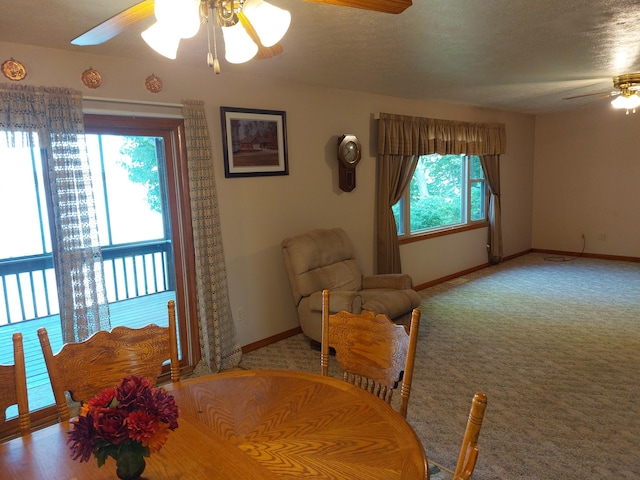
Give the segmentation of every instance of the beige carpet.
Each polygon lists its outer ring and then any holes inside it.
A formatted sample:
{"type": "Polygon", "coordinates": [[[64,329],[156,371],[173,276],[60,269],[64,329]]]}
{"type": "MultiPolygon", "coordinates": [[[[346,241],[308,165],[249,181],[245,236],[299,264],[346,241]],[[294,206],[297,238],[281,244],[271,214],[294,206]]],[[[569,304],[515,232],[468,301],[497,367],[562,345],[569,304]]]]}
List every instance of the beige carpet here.
{"type": "MultiPolygon", "coordinates": [[[[637,447],[640,434],[640,264],[581,258],[565,262],[539,254],[529,254],[422,291],[422,320],[408,420],[420,437],[431,460],[451,469],[454,465],[473,393],[482,389],[488,396],[488,405],[480,438],[480,453],[474,480],[521,479],[640,479],[640,458],[637,447]]],[[[319,372],[319,352],[310,349],[304,336],[298,335],[242,356],[241,368],[282,368],[319,372]]]]}

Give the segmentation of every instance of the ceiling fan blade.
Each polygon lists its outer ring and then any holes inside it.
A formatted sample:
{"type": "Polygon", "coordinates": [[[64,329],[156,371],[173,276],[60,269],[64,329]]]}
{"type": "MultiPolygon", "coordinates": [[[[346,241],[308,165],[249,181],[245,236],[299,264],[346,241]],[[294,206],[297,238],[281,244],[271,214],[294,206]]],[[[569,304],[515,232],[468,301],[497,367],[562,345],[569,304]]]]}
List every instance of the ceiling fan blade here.
{"type": "Polygon", "coordinates": [[[591,99],[583,105],[589,105],[593,103],[601,101],[605,99],[611,98],[612,96],[616,96],[618,95],[609,94],[607,95],[603,95],[599,97],[591,99]]]}
{"type": "Polygon", "coordinates": [[[259,59],[266,59],[271,58],[283,52],[282,46],[278,43],[275,44],[269,47],[265,47],[261,42],[259,37],[253,26],[242,10],[237,15],[242,25],[247,33],[256,44],[258,47],[258,52],[254,58],[259,59]]]}
{"type": "Polygon", "coordinates": [[[619,95],[619,92],[616,92],[606,91],[604,92],[598,92],[567,97],[566,97],[561,100],[569,100],[599,95],[604,96],[601,98],[606,98],[611,96],[615,96],[619,95]]]}
{"type": "Polygon", "coordinates": [[[279,43],[277,43],[270,47],[265,47],[259,44],[259,49],[257,55],[253,58],[260,59],[268,59],[280,54],[284,51],[282,47],[279,43]]]}
{"type": "Polygon", "coordinates": [[[412,5],[412,0],[306,0],[313,2],[329,4],[333,5],[351,7],[374,11],[386,13],[399,14],[412,5]]]}
{"type": "Polygon", "coordinates": [[[82,46],[97,45],[105,42],[116,36],[132,25],[152,15],[154,11],[155,0],[145,0],[124,10],[72,40],[71,44],[82,46]]]}

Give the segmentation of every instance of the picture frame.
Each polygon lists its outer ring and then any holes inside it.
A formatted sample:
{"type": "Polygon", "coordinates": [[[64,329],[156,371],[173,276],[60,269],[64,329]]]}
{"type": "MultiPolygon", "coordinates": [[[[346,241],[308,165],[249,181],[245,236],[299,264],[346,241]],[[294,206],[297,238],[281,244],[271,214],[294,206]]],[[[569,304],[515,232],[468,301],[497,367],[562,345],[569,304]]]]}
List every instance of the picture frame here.
{"type": "Polygon", "coordinates": [[[288,164],[286,122],[286,111],[226,107],[220,107],[225,174],[225,178],[288,175],[288,164]]]}

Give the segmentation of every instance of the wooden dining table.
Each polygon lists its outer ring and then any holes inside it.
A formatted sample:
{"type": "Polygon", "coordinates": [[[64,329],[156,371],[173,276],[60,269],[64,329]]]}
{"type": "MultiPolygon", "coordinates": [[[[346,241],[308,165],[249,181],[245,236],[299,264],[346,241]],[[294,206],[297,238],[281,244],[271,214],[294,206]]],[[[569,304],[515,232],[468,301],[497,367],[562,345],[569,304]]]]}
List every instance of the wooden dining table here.
{"type": "MultiPolygon", "coordinates": [[[[178,429],[171,432],[163,448],[146,459],[146,468],[141,478],[151,480],[188,479],[289,479],[307,477],[330,479],[398,479],[407,480],[428,478],[427,459],[419,438],[403,417],[374,395],[339,379],[303,372],[279,370],[238,370],[187,379],[162,386],[174,396],[179,409],[178,429]]],[[[85,480],[116,479],[114,461],[110,458],[100,469],[94,458],[87,462],[73,461],[66,442],[70,422],[62,422],[0,444],[0,477],[15,480],[85,480]]]]}

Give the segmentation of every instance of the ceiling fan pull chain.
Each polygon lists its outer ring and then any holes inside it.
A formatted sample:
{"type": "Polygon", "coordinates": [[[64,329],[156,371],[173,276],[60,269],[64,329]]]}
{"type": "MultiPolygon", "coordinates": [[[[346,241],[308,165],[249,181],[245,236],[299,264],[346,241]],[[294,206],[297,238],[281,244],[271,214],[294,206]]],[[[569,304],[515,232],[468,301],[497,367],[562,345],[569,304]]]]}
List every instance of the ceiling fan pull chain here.
{"type": "Polygon", "coordinates": [[[217,54],[217,47],[215,26],[215,22],[211,22],[211,29],[209,29],[209,21],[211,18],[215,18],[213,8],[210,9],[210,14],[207,16],[206,23],[208,42],[208,46],[207,63],[210,68],[213,68],[215,73],[218,74],[220,73],[220,66],[217,54]],[[212,56],[211,47],[211,30],[213,34],[214,53],[212,56]]]}

